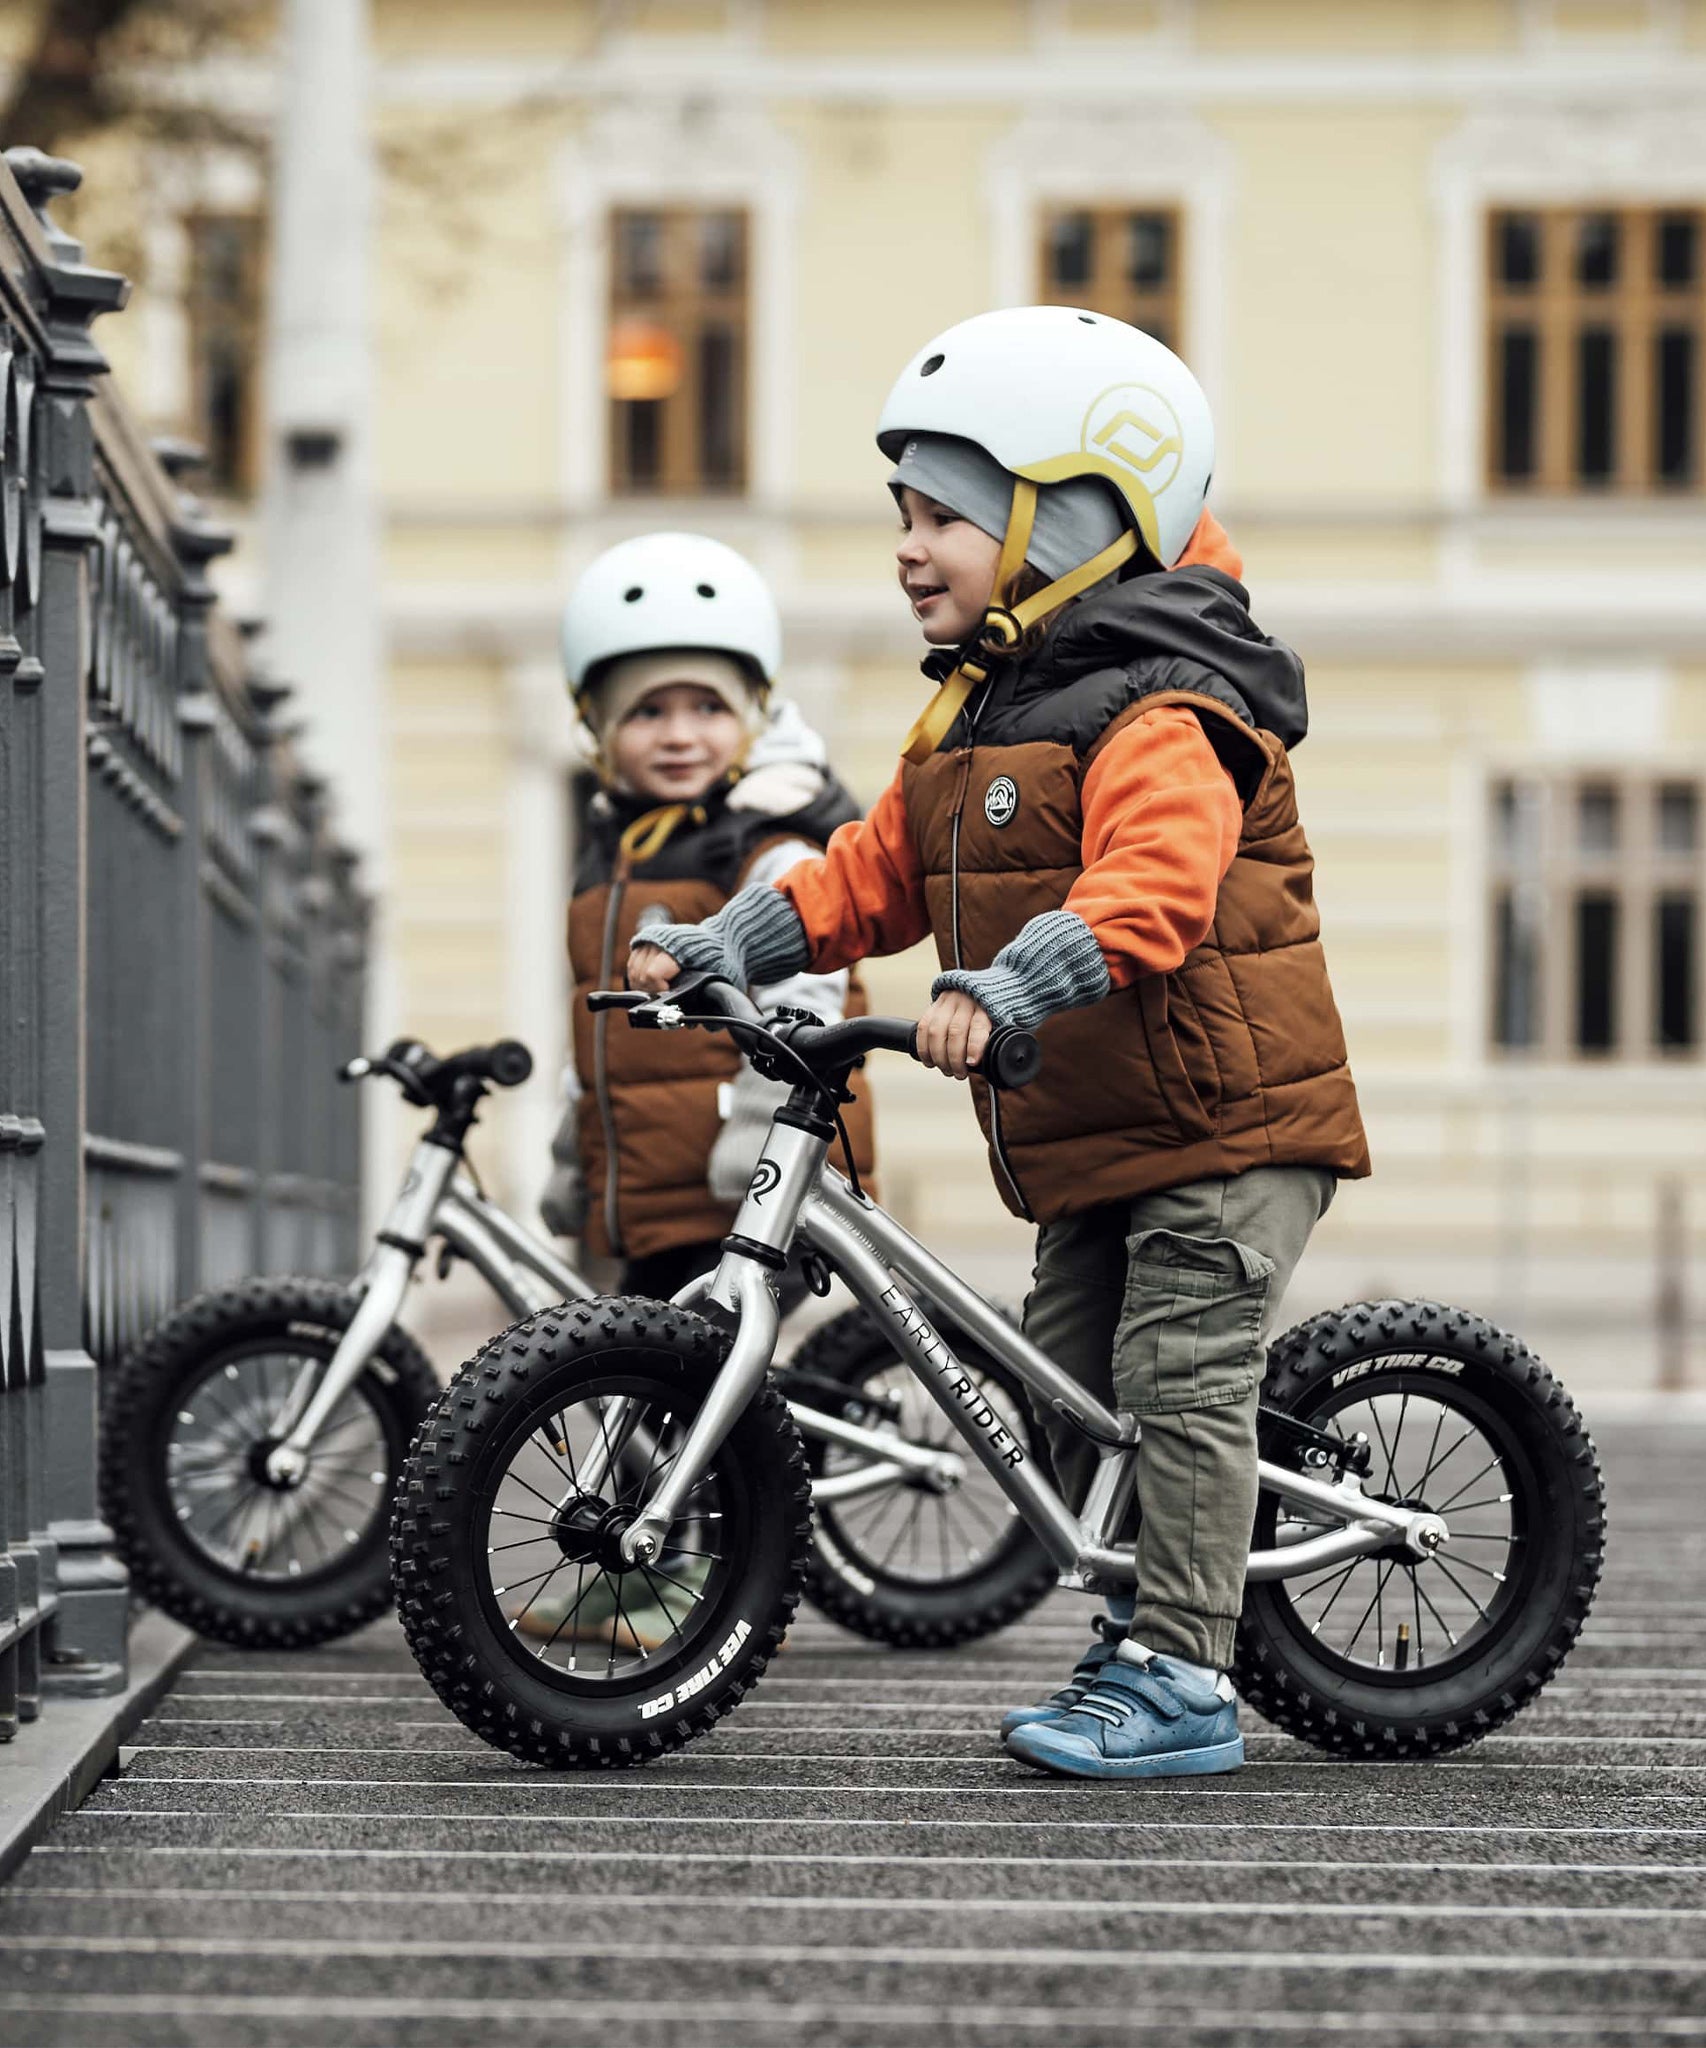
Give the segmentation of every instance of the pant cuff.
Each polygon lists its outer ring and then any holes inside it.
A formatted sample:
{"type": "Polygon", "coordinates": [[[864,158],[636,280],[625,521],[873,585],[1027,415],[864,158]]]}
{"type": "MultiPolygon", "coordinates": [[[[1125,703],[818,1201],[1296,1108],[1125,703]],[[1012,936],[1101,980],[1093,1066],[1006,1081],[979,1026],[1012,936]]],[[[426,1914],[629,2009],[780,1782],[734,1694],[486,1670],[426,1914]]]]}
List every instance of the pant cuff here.
{"type": "Polygon", "coordinates": [[[1221,1670],[1229,1668],[1234,1652],[1238,1617],[1213,1616],[1139,1601],[1129,1628],[1129,1637],[1155,1652],[1221,1670]]]}

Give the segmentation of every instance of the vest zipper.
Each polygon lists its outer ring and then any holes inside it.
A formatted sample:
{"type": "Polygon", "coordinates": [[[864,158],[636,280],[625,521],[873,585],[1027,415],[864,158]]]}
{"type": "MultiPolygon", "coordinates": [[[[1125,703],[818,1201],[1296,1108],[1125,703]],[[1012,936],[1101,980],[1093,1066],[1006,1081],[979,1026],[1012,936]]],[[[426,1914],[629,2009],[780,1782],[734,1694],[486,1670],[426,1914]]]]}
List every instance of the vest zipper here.
{"type": "MultiPolygon", "coordinates": [[[[975,733],[987,691],[987,684],[968,713],[968,729],[972,743],[960,750],[960,777],[951,824],[950,864],[951,928],[954,967],[964,968],[960,924],[959,853],[962,816],[975,749],[975,733]]],[[[1004,1179],[1026,1220],[1034,1219],[1006,1151],[1002,1133],[998,1090],[988,1090],[991,1148],[1004,1179]]]]}
{"type": "MultiPolygon", "coordinates": [[[[603,1209],[607,1236],[614,1256],[624,1256],[619,1224],[617,1137],[607,1069],[607,1036],[611,1013],[601,1011],[594,1019],[594,1087],[606,1148],[605,1186],[603,1192],[603,1209]]],[[[602,936],[599,987],[612,986],[614,941],[627,878],[619,866],[612,876],[602,936]]]]}

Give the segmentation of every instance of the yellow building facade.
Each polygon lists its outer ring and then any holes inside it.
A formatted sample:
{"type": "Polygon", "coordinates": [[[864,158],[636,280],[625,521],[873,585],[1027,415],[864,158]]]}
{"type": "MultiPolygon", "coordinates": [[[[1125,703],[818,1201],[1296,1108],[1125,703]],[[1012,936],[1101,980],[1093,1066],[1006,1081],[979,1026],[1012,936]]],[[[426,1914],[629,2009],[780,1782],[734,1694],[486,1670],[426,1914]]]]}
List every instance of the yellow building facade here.
{"type": "MultiPolygon", "coordinates": [[[[985,307],[1045,298],[1154,309],[1209,390],[1222,450],[1211,500],[1244,554],[1256,618],[1306,658],[1313,724],[1296,762],[1329,951],[1377,1166],[1326,1218],[1292,1297],[1296,1311],[1372,1290],[1453,1297],[1524,1328],[1579,1380],[1644,1385],[1657,1371],[1654,1301],[1687,1272],[1706,1212],[1706,493],[1706,0],[484,0],[373,0],[375,462],[382,528],[391,1021],[438,1044],[515,1032],[542,1054],[537,1080],[493,1117],[493,1161],[508,1192],[529,1203],[542,1182],[567,1008],[562,938],[577,758],[554,647],[559,607],[580,568],[612,540],[663,525],[708,531],[744,550],[774,582],[786,621],[787,683],[863,800],[882,788],[922,693],[915,628],[892,584],[893,519],[871,425],[894,373],[928,334],[985,307]],[[663,275],[695,234],[702,272],[663,275]]],[[[875,1073],[885,1185],[903,1219],[1009,1298],[1026,1284],[1029,1235],[999,1209],[961,1093],[891,1060],[875,1073]]],[[[878,1007],[917,1011],[931,966],[913,954],[871,968],[878,1007]]],[[[178,344],[166,306],[141,383],[178,344]]]]}

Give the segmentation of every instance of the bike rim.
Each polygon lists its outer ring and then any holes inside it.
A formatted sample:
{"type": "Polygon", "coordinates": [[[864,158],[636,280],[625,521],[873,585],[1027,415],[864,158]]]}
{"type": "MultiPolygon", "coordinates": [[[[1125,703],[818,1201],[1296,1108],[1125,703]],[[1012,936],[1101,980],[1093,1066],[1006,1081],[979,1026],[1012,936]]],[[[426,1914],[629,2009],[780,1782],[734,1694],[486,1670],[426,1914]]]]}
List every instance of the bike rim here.
{"type": "Polygon", "coordinates": [[[625,1373],[524,1413],[497,1451],[474,1518],[478,1596],[499,1636],[528,1669],[565,1690],[595,1694],[668,1680],[684,1662],[704,1655],[735,1577],[746,1518],[722,1451],[690,1491],[655,1561],[629,1566],[619,1557],[618,1538],[671,1469],[695,1412],[677,1387],[625,1373]]]}
{"type": "MultiPolygon", "coordinates": [[[[1454,1377],[1462,1363],[1419,1355],[1396,1365],[1384,1359],[1373,1391],[1365,1380],[1337,1390],[1301,1418],[1347,1441],[1362,1432],[1369,1440],[1373,1460],[1363,1485],[1372,1496],[1441,1513],[1451,1533],[1442,1551],[1427,1560],[1385,1551],[1270,1586],[1283,1620],[1328,1667],[1360,1681],[1406,1686],[1446,1676],[1483,1653],[1524,1595],[1539,1504],[1539,1482],[1513,1428],[1502,1414],[1454,1377]]],[[[1305,1509],[1280,1501],[1263,1507],[1275,1546],[1283,1547],[1287,1531],[1319,1532],[1305,1509]]]]}
{"type": "Polygon", "coordinates": [[[308,1453],[302,1483],[288,1490],[265,1480],[264,1460],[279,1438],[274,1426],[303,1373],[317,1374],[327,1363],[322,1356],[268,1342],[223,1355],[208,1367],[180,1400],[165,1434],[165,1480],[168,1503],[179,1534],[203,1560],[229,1576],[251,1584],[297,1584],[345,1569],[350,1556],[378,1538],[387,1503],[392,1463],[384,1420],[359,1382],[335,1407],[308,1453]]]}
{"type": "MultiPolygon", "coordinates": [[[[910,1370],[898,1361],[881,1364],[858,1384],[861,1396],[890,1406],[898,1436],[911,1445],[962,1453],[966,1470],[958,1485],[946,1493],[902,1480],[882,1489],[819,1503],[817,1516],[835,1547],[873,1579],[901,1586],[947,1587],[976,1577],[1024,1529],[1019,1514],[910,1370]]],[[[963,1362],[962,1369],[1017,1443],[1031,1446],[1030,1416],[1022,1398],[985,1367],[963,1362]]],[[[865,1453],[826,1443],[821,1468],[824,1479],[851,1473],[872,1461],[865,1453]]]]}

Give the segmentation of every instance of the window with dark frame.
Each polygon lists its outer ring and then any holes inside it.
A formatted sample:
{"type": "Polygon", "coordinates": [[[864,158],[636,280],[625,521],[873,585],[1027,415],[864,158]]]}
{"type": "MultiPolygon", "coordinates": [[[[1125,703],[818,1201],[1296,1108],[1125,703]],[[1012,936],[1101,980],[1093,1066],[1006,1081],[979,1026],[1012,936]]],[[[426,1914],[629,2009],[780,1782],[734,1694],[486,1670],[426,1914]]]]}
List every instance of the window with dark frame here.
{"type": "Polygon", "coordinates": [[[610,431],[609,485],[612,495],[737,494],[747,485],[749,225],[744,212],[730,209],[620,208],[610,221],[611,287],[606,362],[610,431]]]}
{"type": "Polygon", "coordinates": [[[1702,1047],[1701,904],[1706,891],[1706,836],[1702,829],[1702,782],[1684,777],[1577,774],[1500,778],[1491,792],[1490,1039],[1500,1053],[1549,1059],[1630,1060],[1699,1057],[1702,1047]]]}
{"type": "Polygon", "coordinates": [[[1608,492],[1664,494],[1699,490],[1706,475],[1706,406],[1702,402],[1702,355],[1706,330],[1706,208],[1657,207],[1500,209],[1488,217],[1488,382],[1486,470],[1489,488],[1502,495],[1608,492]]]}
{"type": "Polygon", "coordinates": [[[261,433],[259,377],[263,307],[263,227],[255,215],[204,213],[187,218],[188,260],[185,300],[190,350],[190,435],[206,450],[208,488],[218,495],[247,497],[258,488],[261,433]]]}
{"type": "Polygon", "coordinates": [[[1085,307],[1131,323],[1175,349],[1180,346],[1182,278],[1181,224],[1176,209],[1120,206],[1062,207],[1047,210],[1042,220],[1039,271],[1045,293],[1053,302],[1085,307]]]}

